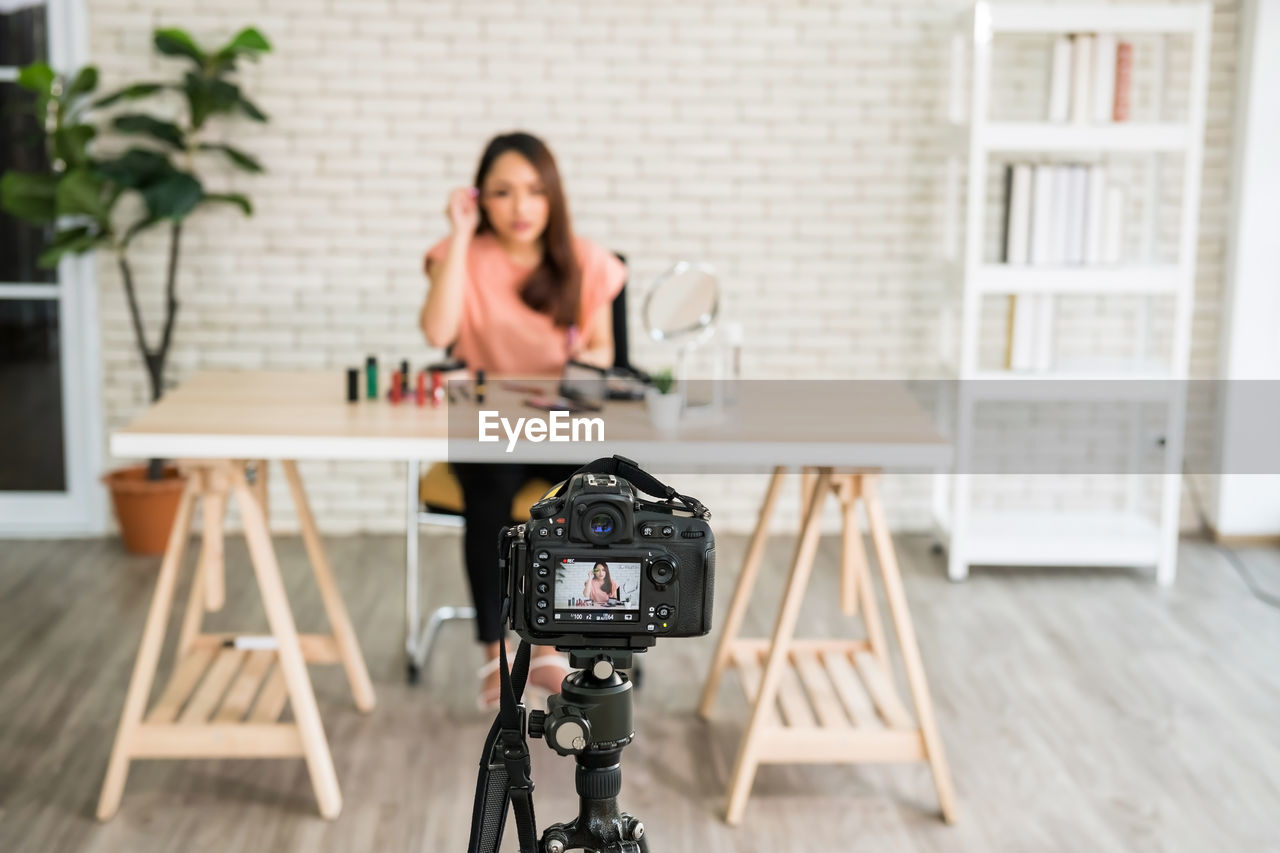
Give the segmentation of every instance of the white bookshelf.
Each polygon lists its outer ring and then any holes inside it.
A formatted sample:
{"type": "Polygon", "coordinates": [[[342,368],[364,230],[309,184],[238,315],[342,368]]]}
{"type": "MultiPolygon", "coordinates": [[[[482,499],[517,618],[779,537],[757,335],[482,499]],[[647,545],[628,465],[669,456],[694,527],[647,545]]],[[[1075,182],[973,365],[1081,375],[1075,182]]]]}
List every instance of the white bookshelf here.
{"type": "MultiPolygon", "coordinates": [[[[1185,382],[1188,375],[1211,23],[1210,3],[1095,5],[979,2],[965,15],[953,41],[950,110],[953,146],[948,158],[947,269],[955,300],[954,345],[946,355],[944,373],[960,380],[954,402],[956,459],[966,459],[972,450],[975,409],[989,400],[1030,400],[1110,399],[1129,407],[1134,458],[1144,450],[1139,406],[1154,400],[1167,406],[1162,429],[1166,472],[1179,472],[1184,446],[1185,382]],[[1096,157],[1112,153],[1181,155],[1182,168],[1176,261],[1105,266],[1016,266],[989,263],[984,256],[990,161],[993,154],[1050,162],[1069,156],[1096,157]],[[1052,35],[1113,33],[1117,36],[1189,36],[1186,113],[1181,121],[1165,121],[1160,114],[1145,120],[1093,124],[991,120],[992,40],[1004,33],[1052,35]],[[1005,336],[1006,328],[983,322],[982,299],[992,294],[1059,296],[1086,295],[1133,295],[1143,300],[1140,328],[1133,337],[1133,359],[1056,364],[1050,370],[994,370],[979,364],[980,345],[992,335],[1005,336]],[[1173,302],[1173,323],[1169,348],[1154,362],[1148,352],[1147,296],[1173,302]]],[[[972,507],[973,473],[937,477],[934,493],[934,516],[948,552],[948,575],[963,581],[972,565],[1015,566],[1118,566],[1152,568],[1160,585],[1170,585],[1175,577],[1181,483],[1180,473],[1161,473],[1159,512],[1143,511],[1143,490],[1137,474],[1130,476],[1124,506],[1113,511],[985,511],[972,507]]],[[[1153,155],[1147,168],[1147,191],[1158,192],[1162,177],[1153,155]]],[[[1145,229],[1153,236],[1156,222],[1150,218],[1145,229]]],[[[1159,63],[1168,62],[1162,45],[1159,63]]]]}

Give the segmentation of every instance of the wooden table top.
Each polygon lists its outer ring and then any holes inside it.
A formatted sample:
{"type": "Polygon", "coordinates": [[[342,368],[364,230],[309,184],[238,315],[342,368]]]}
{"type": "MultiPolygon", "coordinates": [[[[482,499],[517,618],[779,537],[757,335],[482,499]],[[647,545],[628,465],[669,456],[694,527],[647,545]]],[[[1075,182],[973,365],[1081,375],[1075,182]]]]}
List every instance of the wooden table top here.
{"type": "MultiPolygon", "coordinates": [[[[345,401],[346,374],[339,371],[208,371],[195,375],[111,436],[111,452],[120,457],[371,460],[576,462],[617,452],[648,465],[658,461],[683,468],[717,470],[809,465],[934,470],[950,463],[950,449],[922,408],[899,382],[748,381],[739,384],[739,400],[717,419],[704,416],[684,419],[675,431],[663,434],[652,426],[644,402],[610,402],[601,414],[606,441],[569,443],[520,441],[514,453],[506,453],[507,441],[500,426],[495,433],[502,439],[488,444],[477,441],[480,406],[470,401],[419,407],[412,401],[345,401]]],[[[528,406],[529,390],[507,388],[501,379],[489,379],[485,410],[496,410],[513,423],[519,417],[547,418],[547,413],[528,406]]],[[[554,394],[554,381],[535,382],[554,394]]]]}

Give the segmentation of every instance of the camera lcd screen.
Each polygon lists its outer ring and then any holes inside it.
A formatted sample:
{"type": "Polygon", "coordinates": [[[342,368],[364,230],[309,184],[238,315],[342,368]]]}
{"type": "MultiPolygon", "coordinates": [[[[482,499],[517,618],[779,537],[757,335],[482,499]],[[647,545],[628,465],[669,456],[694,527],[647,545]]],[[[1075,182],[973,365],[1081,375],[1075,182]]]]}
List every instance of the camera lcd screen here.
{"type": "Polygon", "coordinates": [[[641,563],[636,561],[563,558],[556,567],[554,598],[554,617],[556,621],[571,622],[638,622],[640,609],[639,594],[641,563]]]}

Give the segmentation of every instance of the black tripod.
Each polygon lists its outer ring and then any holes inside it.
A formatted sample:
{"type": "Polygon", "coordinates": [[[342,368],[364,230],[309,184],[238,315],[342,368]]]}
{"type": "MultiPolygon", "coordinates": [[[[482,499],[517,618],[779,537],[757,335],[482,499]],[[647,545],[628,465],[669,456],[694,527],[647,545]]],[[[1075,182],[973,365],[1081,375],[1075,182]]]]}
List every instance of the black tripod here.
{"type": "Polygon", "coordinates": [[[638,819],[619,810],[617,798],[622,782],[621,761],[623,748],[633,740],[632,683],[618,668],[632,666],[633,652],[617,650],[570,651],[570,665],[577,670],[564,678],[560,694],[549,697],[547,712],[531,712],[528,725],[529,736],[545,738],[549,746],[560,755],[574,755],[577,765],[574,784],[580,799],[580,812],[574,820],[549,826],[540,839],[540,853],[561,853],[579,849],[595,853],[649,853],[644,827],[638,819]]]}

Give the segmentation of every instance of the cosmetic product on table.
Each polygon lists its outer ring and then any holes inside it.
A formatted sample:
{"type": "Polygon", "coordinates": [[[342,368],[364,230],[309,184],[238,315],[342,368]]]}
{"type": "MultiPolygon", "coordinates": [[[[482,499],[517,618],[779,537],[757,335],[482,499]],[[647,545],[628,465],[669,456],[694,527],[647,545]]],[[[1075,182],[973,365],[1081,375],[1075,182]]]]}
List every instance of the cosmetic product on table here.
{"type": "Polygon", "coordinates": [[[369,400],[377,400],[379,395],[378,368],[377,360],[375,356],[369,355],[366,360],[366,395],[369,400]]]}

